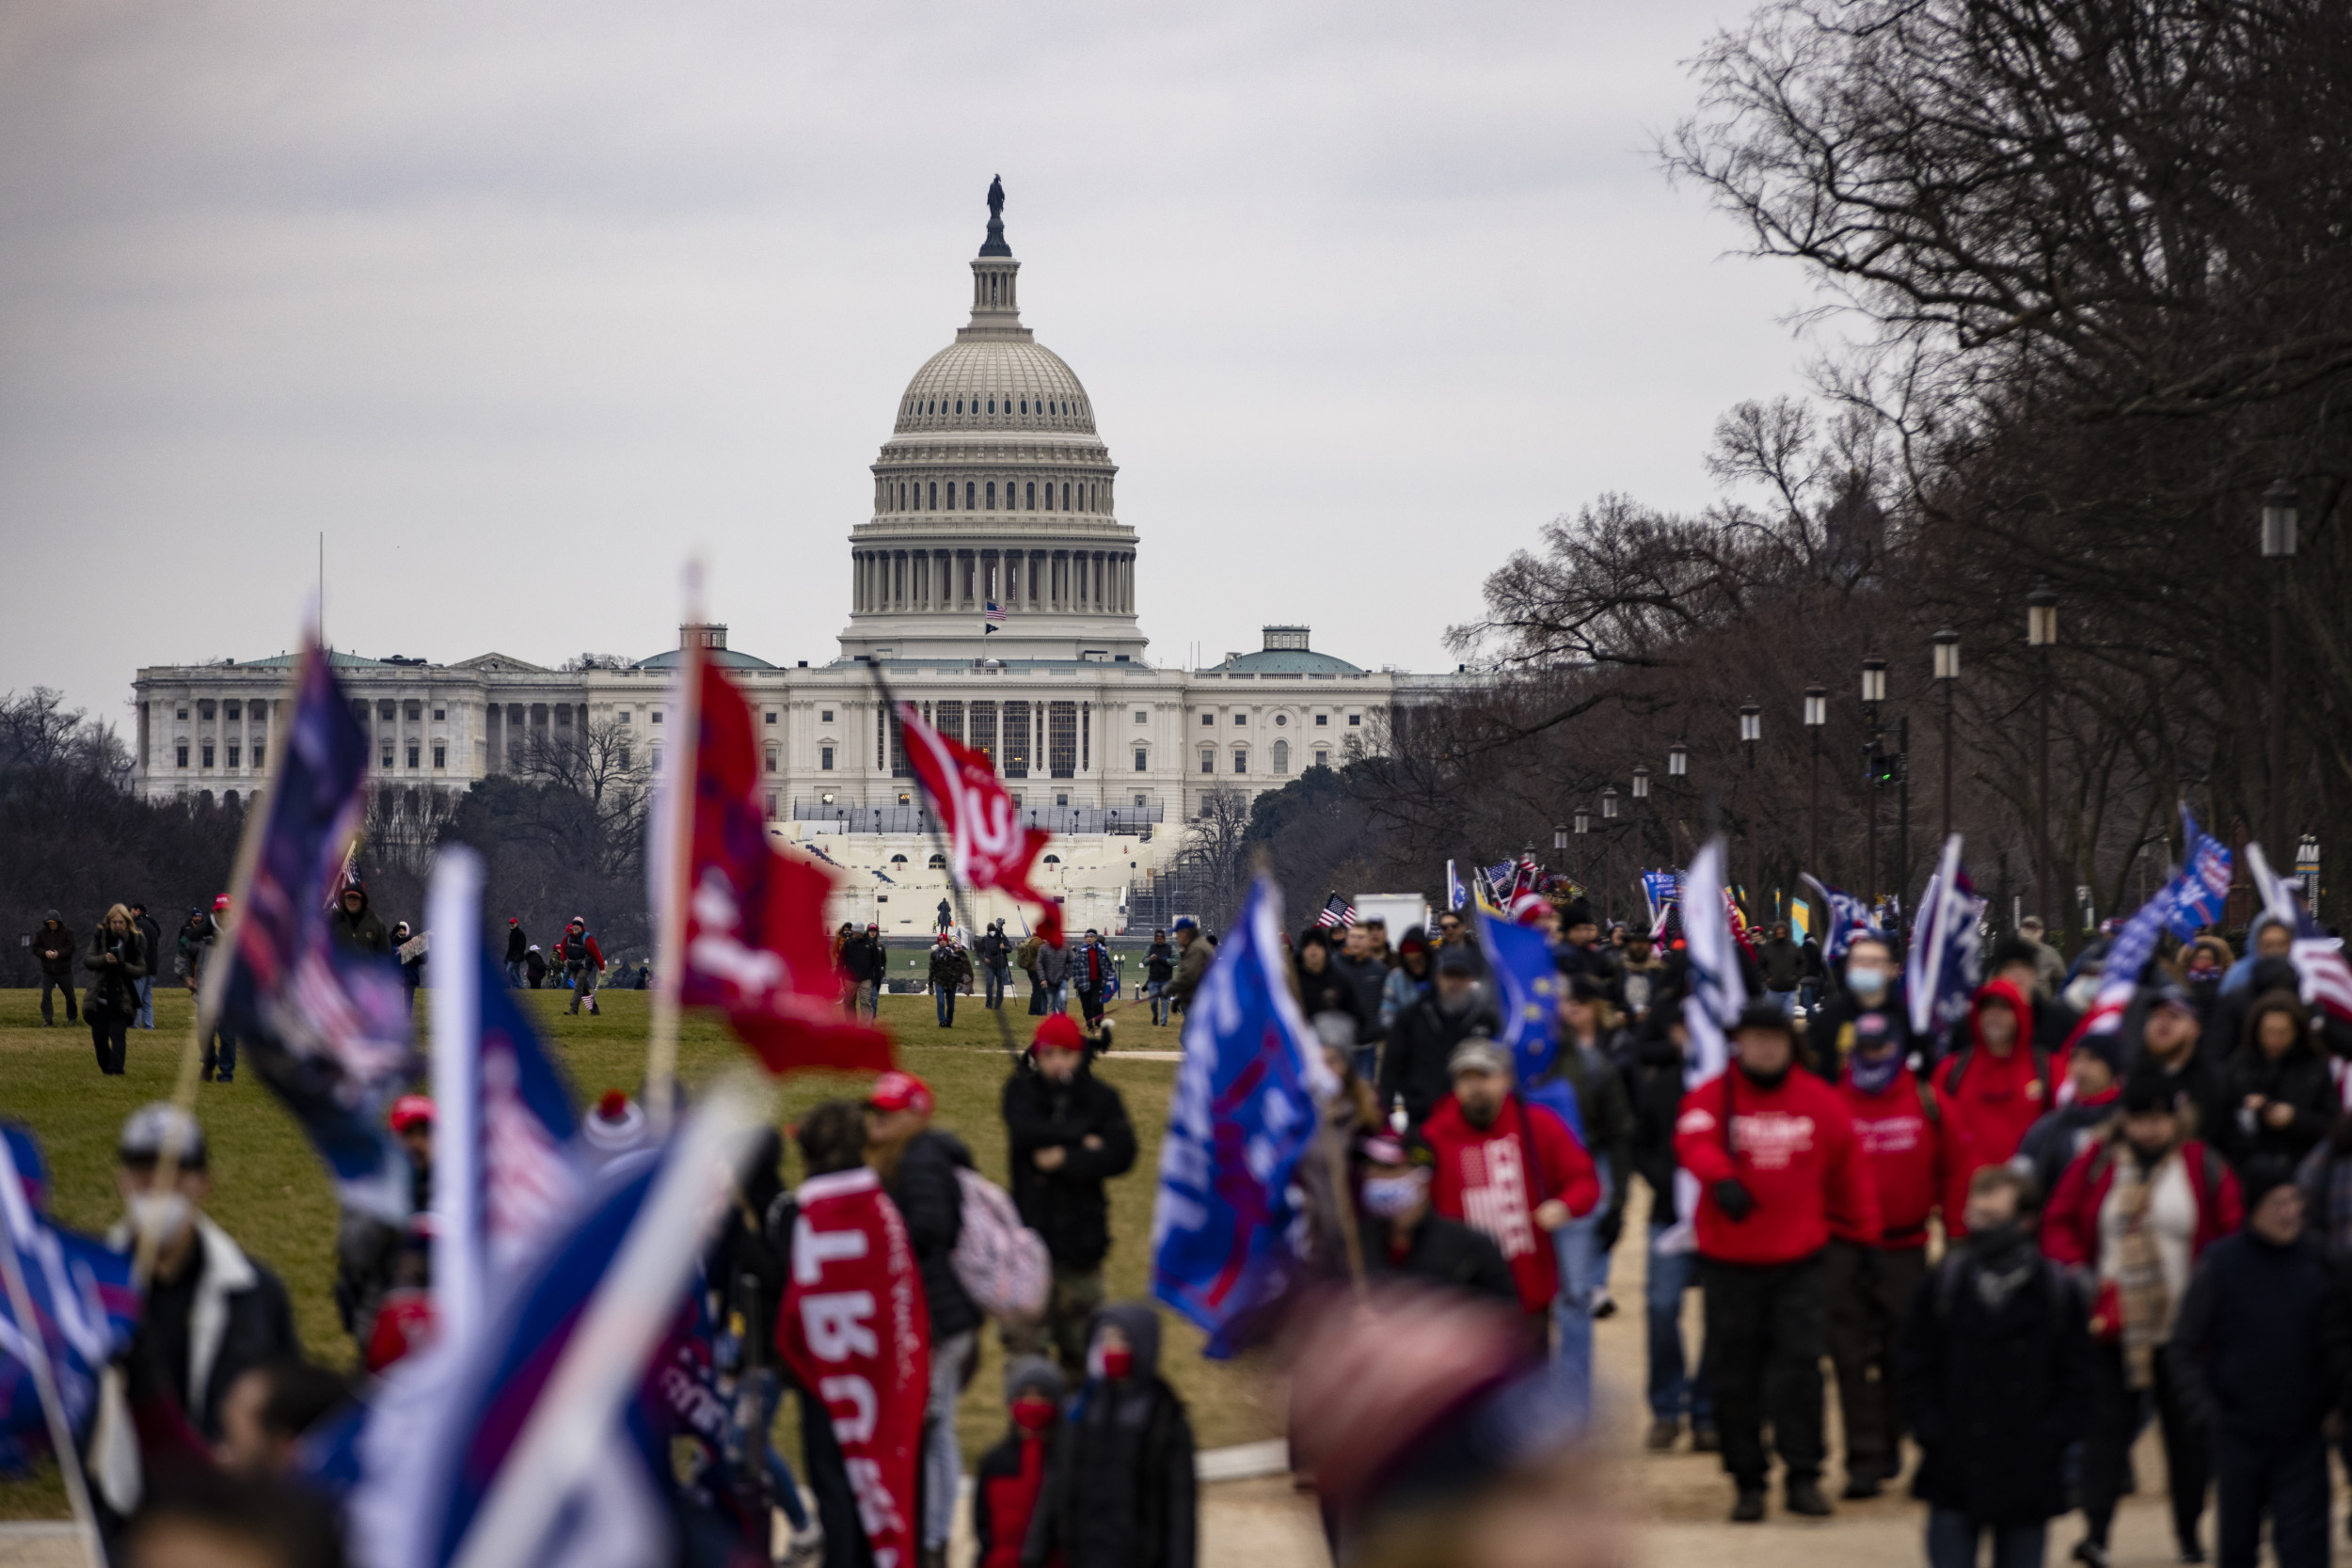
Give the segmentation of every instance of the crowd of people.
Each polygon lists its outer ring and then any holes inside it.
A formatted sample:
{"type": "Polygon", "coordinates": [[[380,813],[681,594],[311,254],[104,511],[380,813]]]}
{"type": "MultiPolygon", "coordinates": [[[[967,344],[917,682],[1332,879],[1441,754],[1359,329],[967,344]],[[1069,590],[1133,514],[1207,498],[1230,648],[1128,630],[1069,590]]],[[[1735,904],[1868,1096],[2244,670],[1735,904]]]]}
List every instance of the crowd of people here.
{"type": "MultiPolygon", "coordinates": [[[[1006,930],[1004,920],[992,921],[970,944],[961,940],[944,901],[930,948],[922,957],[922,989],[931,993],[938,1027],[953,1026],[958,997],[981,993],[983,1006],[993,1010],[1004,1006],[1016,968],[1028,979],[1028,1014],[1037,1017],[1067,1012],[1073,991],[1086,1024],[1099,1026],[1122,987],[1121,968],[1100,929],[1089,927],[1076,942],[1049,942],[1041,931],[1025,933],[1017,942],[1006,930]]],[[[1191,917],[1181,917],[1171,928],[1156,928],[1142,958],[1143,979],[1140,999],[1149,1002],[1154,1024],[1166,1025],[1198,985],[1215,945],[1191,917]]],[[[842,981],[842,1006],[854,1017],[875,1018],[889,983],[889,951],[878,922],[862,929],[845,921],[833,935],[832,952],[842,981]]]]}

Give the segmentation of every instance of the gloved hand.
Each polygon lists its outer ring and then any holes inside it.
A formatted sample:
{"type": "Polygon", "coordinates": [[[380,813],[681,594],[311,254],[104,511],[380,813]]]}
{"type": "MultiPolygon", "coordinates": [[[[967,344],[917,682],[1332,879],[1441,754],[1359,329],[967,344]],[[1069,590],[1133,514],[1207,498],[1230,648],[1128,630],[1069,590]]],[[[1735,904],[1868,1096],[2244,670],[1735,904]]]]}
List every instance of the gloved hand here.
{"type": "Polygon", "coordinates": [[[1755,1200],[1743,1183],[1737,1179],[1728,1178],[1716,1181],[1710,1189],[1710,1196],[1726,1217],[1735,1223],[1743,1221],[1755,1211],[1755,1200]]]}

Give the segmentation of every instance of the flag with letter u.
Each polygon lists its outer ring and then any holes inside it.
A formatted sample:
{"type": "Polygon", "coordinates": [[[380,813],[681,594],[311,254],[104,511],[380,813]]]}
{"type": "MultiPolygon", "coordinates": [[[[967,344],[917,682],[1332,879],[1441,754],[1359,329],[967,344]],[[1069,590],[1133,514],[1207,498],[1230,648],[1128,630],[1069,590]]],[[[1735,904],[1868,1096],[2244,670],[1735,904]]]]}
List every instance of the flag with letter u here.
{"type": "Polygon", "coordinates": [[[896,705],[908,760],[949,839],[949,865],[959,886],[1000,890],[1040,908],[1039,930],[1050,946],[1063,946],[1060,907],[1031,884],[1031,871],[1051,834],[1024,825],[989,756],[943,735],[923,721],[914,705],[902,702],[896,705]]]}

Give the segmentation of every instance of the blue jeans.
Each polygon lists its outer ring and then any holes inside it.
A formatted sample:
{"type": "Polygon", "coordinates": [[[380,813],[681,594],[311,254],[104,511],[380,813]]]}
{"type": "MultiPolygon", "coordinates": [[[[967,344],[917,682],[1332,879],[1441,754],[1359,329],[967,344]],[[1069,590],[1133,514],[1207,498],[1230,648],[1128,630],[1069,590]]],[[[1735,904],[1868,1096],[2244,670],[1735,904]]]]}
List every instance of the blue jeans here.
{"type": "Polygon", "coordinates": [[[505,962],[502,967],[511,988],[519,990],[525,988],[524,965],[520,960],[505,962]]]}
{"type": "Polygon", "coordinates": [[[956,991],[954,986],[934,986],[933,990],[938,1025],[943,1027],[951,1026],[954,1021],[956,991]]]}
{"type": "Polygon", "coordinates": [[[985,1006],[993,1009],[1001,1006],[1009,980],[1009,970],[1003,965],[989,964],[983,966],[982,972],[986,982],[985,1006]]]}
{"type": "Polygon", "coordinates": [[[1695,1426],[1711,1425],[1712,1401],[1703,1376],[1692,1375],[1684,1353],[1680,1329],[1684,1293],[1697,1284],[1697,1256],[1695,1251],[1661,1255],[1656,1243],[1669,1227],[1654,1221],[1649,1225],[1645,1290],[1647,1359],[1647,1396],[1654,1418],[1670,1420],[1688,1415],[1695,1426]]]}
{"type": "Polygon", "coordinates": [[[1169,1022],[1170,1002],[1168,993],[1168,982],[1159,981],[1147,982],[1146,992],[1150,1000],[1152,1021],[1155,1025],[1164,1026],[1169,1022]]]}
{"type": "Polygon", "coordinates": [[[1064,1013],[1067,1009],[1069,988],[1068,980],[1048,984],[1045,988],[1045,1008],[1048,1013],[1064,1013]]]}
{"type": "Polygon", "coordinates": [[[1988,1534],[1992,1537],[1992,1568],[2042,1568],[2045,1553],[2046,1523],[2000,1527],[1985,1524],[1954,1509],[1931,1507],[1926,1531],[1926,1555],[1931,1568],[1977,1568],[1980,1536],[1988,1534]]]}
{"type": "Polygon", "coordinates": [[[1578,1412],[1590,1412],[1592,1402],[1593,1336],[1591,1309],[1595,1293],[1602,1286],[1606,1256],[1598,1242],[1599,1221],[1611,1204],[1611,1173],[1603,1167],[1598,1173],[1601,1199],[1588,1215],[1573,1220],[1551,1233],[1559,1268],[1560,1291],[1552,1306],[1556,1330],[1554,1382],[1578,1412]]]}
{"type": "Polygon", "coordinates": [[[155,1026],[152,995],[152,976],[141,978],[137,983],[137,992],[139,1003],[135,1026],[146,1030],[153,1030],[155,1026]]]}

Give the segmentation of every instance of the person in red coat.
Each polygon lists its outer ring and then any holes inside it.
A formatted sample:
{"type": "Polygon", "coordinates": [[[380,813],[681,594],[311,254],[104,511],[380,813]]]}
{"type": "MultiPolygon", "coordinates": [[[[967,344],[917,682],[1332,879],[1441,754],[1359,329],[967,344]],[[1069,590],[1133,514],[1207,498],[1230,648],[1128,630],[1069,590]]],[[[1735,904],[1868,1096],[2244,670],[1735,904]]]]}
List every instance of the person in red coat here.
{"type": "MultiPolygon", "coordinates": [[[[1064,1382],[1054,1363],[1039,1355],[1015,1356],[1006,1368],[1005,1384],[1010,1427],[1006,1436],[981,1457],[975,1471],[972,1497],[972,1528],[977,1552],[976,1568],[1018,1568],[1043,1481],[1053,1433],[1057,1424],[1064,1382]]],[[[1060,1568],[1062,1555],[1056,1551],[1048,1560],[1050,1568],[1060,1568]]]]}
{"type": "Polygon", "coordinates": [[[1875,1195],[1851,1117],[1837,1090],[1811,1072],[1796,1071],[1790,1025],[1775,1005],[1759,1001],[1740,1016],[1731,1067],[1695,1085],[1684,1099],[1676,1125],[1675,1154],[1701,1189],[1694,1217],[1701,1269],[1708,1360],[1724,1462],[1738,1489],[1733,1522],[1762,1520],[1768,1463],[1762,1433],[1769,1399],[1774,1447],[1786,1469],[1785,1495],[1789,1512],[1817,1517],[1833,1512],[1818,1484],[1823,1459],[1823,1387],[1819,1365],[1825,1347],[1824,1255],[1833,1232],[1867,1236],[1882,1233],[1875,1195]]]}
{"type": "Polygon", "coordinates": [[[1593,1162],[1567,1124],[1547,1107],[1529,1104],[1514,1093],[1510,1053],[1483,1034],[1472,1034],[1455,1047],[1449,1061],[1454,1092],[1436,1105],[1421,1131],[1436,1160],[1433,1204],[1438,1214],[1468,1224],[1494,1240],[1511,1269],[1531,1338],[1544,1344],[1550,1305],[1558,1291],[1557,1263],[1549,1233],[1597,1207],[1601,1192],[1593,1162]]]}
{"type": "Polygon", "coordinates": [[[1909,1066],[1898,1034],[1860,1035],[1838,1077],[1838,1089],[1853,1125],[1880,1220],[1875,1232],[1836,1223],[1826,1257],[1829,1352],[1836,1375],[1845,1438],[1846,1498],[1870,1498],[1900,1472],[1902,1424],[1896,1388],[1896,1339],[1913,1296],[1926,1274],[1929,1222],[1946,1192],[1947,1115],[1935,1093],[1909,1066]]]}
{"type": "Polygon", "coordinates": [[[2197,1535],[2211,1468],[2208,1443],[2165,1352],[2197,1260],[2212,1244],[2237,1230],[2243,1218],[2239,1185],[2222,1160],[2193,1136],[2160,1063],[2142,1062],[2126,1081],[2119,1121],[2069,1164],[2045,1212],[2041,1235],[2043,1253],[2076,1275],[2091,1306],[2091,1400],[2079,1484],[2088,1534],[2074,1555],[2090,1568],[2106,1568],[2112,1513],[2130,1474],[2129,1452],[2142,1418],[2143,1399],[2152,1391],[2161,1428],[2176,1540],[2183,1561],[2204,1561],[2197,1535]]]}
{"type": "Polygon", "coordinates": [[[1976,994],[1968,1022],[1968,1042],[1947,1057],[1934,1073],[1934,1088],[1950,1112],[1950,1160],[1946,1167],[1943,1211],[1948,1234],[1964,1235],[1963,1214],[1969,1180],[1978,1168],[2011,1160],[2033,1124],[2056,1103],[2055,1088],[2065,1066],[2033,1044],[2033,1007],[2026,995],[2010,981],[1997,978],[1984,984],[1976,994]]]}

